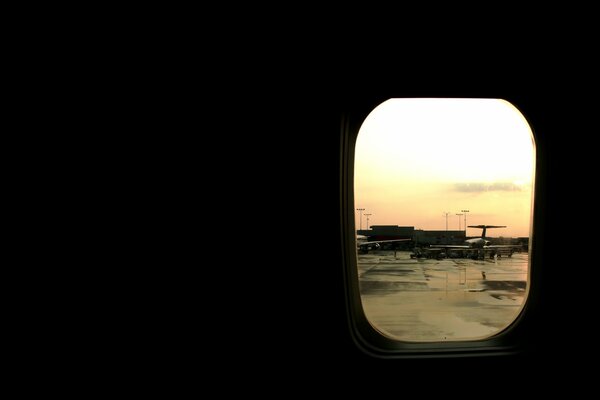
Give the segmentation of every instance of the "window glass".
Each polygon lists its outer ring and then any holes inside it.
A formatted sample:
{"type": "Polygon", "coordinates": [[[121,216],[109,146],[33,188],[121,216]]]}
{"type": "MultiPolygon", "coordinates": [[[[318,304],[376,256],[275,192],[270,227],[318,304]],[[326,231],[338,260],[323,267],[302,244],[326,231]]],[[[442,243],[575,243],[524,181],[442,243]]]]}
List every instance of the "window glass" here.
{"type": "Polygon", "coordinates": [[[373,110],[362,124],[356,142],[354,172],[354,199],[359,285],[364,312],[371,325],[385,336],[402,341],[427,342],[483,339],[498,333],[511,324],[522,310],[527,295],[535,160],[535,147],[531,128],[521,113],[509,102],[497,99],[424,99],[390,99],[373,110]]]}

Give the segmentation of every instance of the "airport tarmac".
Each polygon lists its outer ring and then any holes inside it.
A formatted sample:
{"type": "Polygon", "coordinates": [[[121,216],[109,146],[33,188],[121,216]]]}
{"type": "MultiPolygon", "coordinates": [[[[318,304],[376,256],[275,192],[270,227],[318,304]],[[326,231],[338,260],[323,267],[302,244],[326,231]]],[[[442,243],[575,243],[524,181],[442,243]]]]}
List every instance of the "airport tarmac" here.
{"type": "Polygon", "coordinates": [[[520,314],[526,291],[528,264],[528,254],[524,252],[496,259],[475,260],[462,258],[430,259],[410,259],[410,251],[387,251],[379,250],[358,255],[359,282],[365,315],[374,327],[385,335],[398,340],[426,342],[441,341],[472,340],[492,336],[505,328],[520,314]]]}

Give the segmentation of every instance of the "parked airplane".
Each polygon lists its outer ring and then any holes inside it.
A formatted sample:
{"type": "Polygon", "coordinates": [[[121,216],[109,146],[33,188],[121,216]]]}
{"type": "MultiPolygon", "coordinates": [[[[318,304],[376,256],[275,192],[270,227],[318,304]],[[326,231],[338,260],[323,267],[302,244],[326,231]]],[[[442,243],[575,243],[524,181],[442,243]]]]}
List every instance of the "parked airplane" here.
{"type": "Polygon", "coordinates": [[[503,251],[510,257],[515,249],[521,249],[522,245],[490,245],[491,241],[486,238],[486,230],[493,228],[504,228],[507,226],[477,225],[470,226],[468,227],[482,229],[482,235],[478,238],[473,238],[465,240],[464,245],[432,245],[431,248],[440,249],[451,249],[471,251],[472,254],[475,250],[479,251],[475,254],[482,258],[485,253],[489,253],[491,257],[498,255],[500,256],[503,251]]]}
{"type": "Polygon", "coordinates": [[[377,250],[381,248],[381,243],[387,243],[398,242],[409,241],[413,239],[398,239],[388,240],[372,241],[368,241],[368,237],[363,235],[357,235],[356,241],[357,245],[357,249],[359,253],[364,254],[368,253],[369,250],[377,250]]]}

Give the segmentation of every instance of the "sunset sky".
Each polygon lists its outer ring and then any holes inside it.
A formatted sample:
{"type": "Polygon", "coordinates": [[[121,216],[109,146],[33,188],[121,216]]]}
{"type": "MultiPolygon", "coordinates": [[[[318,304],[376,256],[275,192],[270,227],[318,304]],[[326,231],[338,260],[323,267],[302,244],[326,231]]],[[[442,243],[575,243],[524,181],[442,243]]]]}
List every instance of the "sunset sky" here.
{"type": "MultiPolygon", "coordinates": [[[[364,208],[361,227],[367,228],[367,214],[371,214],[368,225],[389,225],[412,226],[418,229],[433,230],[446,230],[446,212],[448,212],[448,229],[455,230],[464,228],[464,216],[456,216],[463,210],[467,209],[467,225],[506,225],[507,228],[489,230],[487,236],[529,236],[534,164],[534,148],[531,130],[522,114],[507,101],[493,99],[390,99],[373,110],[363,123],[357,139],[355,163],[355,208],[364,208]]],[[[467,228],[467,236],[481,235],[481,229],[467,228]]],[[[356,210],[356,229],[360,226],[360,213],[356,210]]]]}

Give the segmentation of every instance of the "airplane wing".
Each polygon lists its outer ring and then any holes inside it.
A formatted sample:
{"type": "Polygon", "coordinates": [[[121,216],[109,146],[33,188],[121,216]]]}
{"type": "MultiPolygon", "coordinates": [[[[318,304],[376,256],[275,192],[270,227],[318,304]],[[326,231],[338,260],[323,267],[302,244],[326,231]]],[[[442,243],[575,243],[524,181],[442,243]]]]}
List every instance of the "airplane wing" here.
{"type": "Polygon", "coordinates": [[[378,245],[382,243],[402,242],[405,241],[410,241],[413,239],[395,239],[394,240],[390,240],[370,241],[365,241],[357,242],[357,246],[360,247],[368,246],[373,245],[378,245]]]}
{"type": "Polygon", "coordinates": [[[430,245],[430,248],[436,248],[455,249],[471,249],[473,248],[467,245],[430,245]]]}
{"type": "Polygon", "coordinates": [[[410,241],[413,239],[392,239],[394,240],[389,240],[371,241],[359,243],[360,244],[367,244],[384,243],[399,242],[406,241],[410,241]]]}
{"type": "Polygon", "coordinates": [[[410,241],[413,239],[393,239],[395,240],[391,240],[369,241],[357,241],[357,248],[360,252],[364,253],[367,253],[372,247],[373,246],[377,248],[381,248],[380,244],[382,243],[401,242],[406,241],[410,241]]]}

